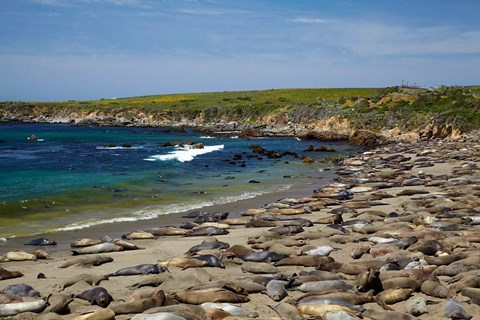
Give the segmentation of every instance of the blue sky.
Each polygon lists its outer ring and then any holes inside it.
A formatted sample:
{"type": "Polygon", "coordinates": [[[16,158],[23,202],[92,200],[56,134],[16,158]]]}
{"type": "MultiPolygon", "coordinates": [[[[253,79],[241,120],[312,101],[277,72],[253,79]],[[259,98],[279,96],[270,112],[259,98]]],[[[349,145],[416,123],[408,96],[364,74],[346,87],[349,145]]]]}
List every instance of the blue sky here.
{"type": "Polygon", "coordinates": [[[80,100],[168,93],[308,87],[386,87],[406,83],[427,86],[480,84],[480,0],[447,1],[443,0],[271,0],[0,0],[0,101],[21,100],[35,101],[80,100]]]}

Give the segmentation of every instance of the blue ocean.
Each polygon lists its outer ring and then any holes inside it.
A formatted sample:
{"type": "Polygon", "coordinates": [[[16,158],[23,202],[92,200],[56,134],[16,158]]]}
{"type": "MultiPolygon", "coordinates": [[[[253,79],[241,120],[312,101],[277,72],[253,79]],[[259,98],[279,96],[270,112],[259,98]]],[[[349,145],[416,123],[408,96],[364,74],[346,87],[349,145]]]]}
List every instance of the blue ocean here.
{"type": "Polygon", "coordinates": [[[293,137],[239,138],[233,133],[222,133],[208,135],[188,130],[184,132],[175,132],[160,128],[114,127],[92,127],[57,124],[32,124],[6,123],[0,125],[0,237],[22,236],[55,231],[80,229],[99,224],[151,219],[167,214],[203,208],[210,205],[228,203],[261,195],[298,188],[325,175],[325,170],[332,166],[329,160],[358,150],[344,143],[327,143],[315,141],[302,141],[293,137]],[[253,145],[285,155],[280,158],[272,158],[252,152],[253,145]],[[336,152],[305,152],[308,145],[332,147],[336,152]],[[314,164],[304,164],[301,155],[307,155],[316,160],[314,164]],[[192,148],[190,143],[202,143],[204,148],[192,148]]]}

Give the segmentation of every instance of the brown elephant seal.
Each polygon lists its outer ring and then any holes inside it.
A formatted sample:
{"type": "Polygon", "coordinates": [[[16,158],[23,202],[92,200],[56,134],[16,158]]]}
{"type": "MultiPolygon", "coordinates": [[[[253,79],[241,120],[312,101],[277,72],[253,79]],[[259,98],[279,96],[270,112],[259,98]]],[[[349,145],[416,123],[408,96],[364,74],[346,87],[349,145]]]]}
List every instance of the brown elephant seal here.
{"type": "Polygon", "coordinates": [[[45,251],[41,249],[37,249],[32,252],[33,255],[36,256],[37,259],[44,260],[52,260],[53,258],[45,251]]]}
{"type": "Polygon", "coordinates": [[[413,320],[416,318],[415,317],[409,314],[395,311],[379,310],[368,309],[362,313],[363,316],[373,320],[413,320]]]}
{"type": "Polygon", "coordinates": [[[317,269],[327,271],[334,272],[338,272],[349,275],[357,275],[361,274],[361,273],[369,270],[369,268],[365,266],[343,263],[332,261],[333,262],[328,262],[317,266],[317,269]]]}
{"type": "Polygon", "coordinates": [[[280,302],[273,305],[267,305],[276,312],[282,319],[297,320],[304,320],[304,318],[300,313],[296,307],[290,304],[280,302]]]}
{"type": "Polygon", "coordinates": [[[128,314],[141,313],[149,309],[162,306],[166,298],[165,294],[163,290],[154,290],[149,297],[139,297],[138,299],[134,299],[126,302],[122,302],[110,305],[110,308],[114,311],[115,315],[128,314]]]}
{"type": "Polygon", "coordinates": [[[480,288],[472,288],[468,287],[463,289],[462,288],[461,294],[471,299],[471,302],[475,304],[480,305],[480,288]]]}
{"type": "Polygon", "coordinates": [[[53,295],[49,295],[47,299],[47,302],[48,306],[45,310],[44,313],[54,312],[55,313],[61,315],[69,314],[70,310],[68,306],[74,300],[73,295],[69,294],[57,294],[53,295]]]}
{"type": "Polygon", "coordinates": [[[111,320],[115,319],[115,314],[113,310],[109,308],[105,308],[105,309],[96,310],[92,312],[85,314],[83,314],[72,319],[73,320],[111,320]]]}
{"type": "Polygon", "coordinates": [[[304,283],[295,289],[305,292],[323,292],[335,290],[338,291],[357,291],[357,288],[352,284],[345,280],[325,280],[321,281],[308,282],[304,283]]]}
{"type": "Polygon", "coordinates": [[[192,291],[179,291],[175,293],[173,297],[177,300],[182,303],[193,304],[199,305],[205,302],[221,302],[238,303],[242,303],[250,301],[248,296],[236,293],[229,290],[218,288],[211,288],[209,289],[198,290],[192,291]]]}
{"type": "Polygon", "coordinates": [[[192,268],[204,267],[207,266],[208,262],[192,258],[175,258],[173,259],[157,263],[159,267],[175,266],[183,269],[192,268]]]}
{"type": "Polygon", "coordinates": [[[21,277],[24,275],[22,272],[18,271],[9,271],[1,267],[0,268],[0,280],[4,280],[21,277]]]}
{"type": "Polygon", "coordinates": [[[461,292],[464,288],[468,287],[475,288],[480,288],[480,277],[475,275],[470,275],[472,276],[467,276],[462,279],[459,281],[449,286],[449,290],[455,293],[457,293],[461,292]]]}
{"type": "Polygon", "coordinates": [[[247,255],[255,252],[255,251],[247,247],[240,245],[233,245],[225,250],[225,252],[227,255],[227,256],[231,255],[238,256],[243,255],[247,255]]]}
{"type": "Polygon", "coordinates": [[[75,276],[68,278],[61,284],[61,288],[62,290],[77,283],[77,282],[84,281],[89,284],[95,286],[96,286],[101,283],[101,281],[107,280],[109,279],[109,275],[101,275],[87,274],[83,274],[75,275],[75,276]]]}
{"type": "Polygon", "coordinates": [[[165,273],[161,273],[159,274],[155,274],[147,276],[141,278],[141,280],[132,284],[127,287],[131,288],[154,287],[157,287],[167,280],[172,278],[171,274],[165,273]]]}
{"type": "Polygon", "coordinates": [[[358,316],[362,314],[353,310],[341,304],[331,303],[333,304],[302,304],[296,307],[302,315],[317,317],[323,317],[327,314],[331,312],[344,312],[351,316],[358,316]]]}
{"type": "Polygon", "coordinates": [[[184,236],[191,232],[191,230],[180,228],[168,226],[164,226],[166,227],[160,227],[146,230],[155,236],[184,236]]]}
{"type": "Polygon", "coordinates": [[[278,266],[296,266],[313,267],[317,267],[325,264],[329,262],[333,262],[334,260],[333,258],[325,256],[296,256],[292,257],[287,257],[278,261],[273,265],[278,266]]]}
{"type": "Polygon", "coordinates": [[[267,263],[251,262],[244,262],[241,266],[241,271],[246,272],[258,274],[273,274],[278,273],[281,271],[279,269],[267,263]]]}
{"type": "Polygon", "coordinates": [[[405,312],[414,316],[417,317],[423,314],[428,313],[427,302],[427,300],[423,297],[412,297],[406,301],[405,304],[405,312]]]}
{"type": "Polygon", "coordinates": [[[462,273],[474,270],[476,270],[480,269],[480,266],[475,265],[471,264],[467,264],[451,263],[453,264],[439,266],[439,267],[434,269],[433,274],[436,276],[448,276],[452,277],[462,273]]]}
{"type": "Polygon", "coordinates": [[[430,296],[440,298],[451,298],[452,296],[451,292],[439,282],[431,280],[427,280],[422,283],[420,290],[423,293],[430,296]]]}
{"type": "Polygon", "coordinates": [[[370,244],[362,244],[356,246],[351,250],[350,255],[353,259],[357,259],[361,258],[364,254],[369,253],[372,247],[372,245],[370,244]]]}
{"type": "Polygon", "coordinates": [[[394,304],[398,302],[405,301],[412,293],[412,289],[388,289],[378,294],[377,293],[376,299],[377,303],[384,309],[386,310],[390,310],[392,309],[387,306],[387,304],[394,304]]]}
{"type": "Polygon", "coordinates": [[[113,300],[113,298],[104,287],[95,287],[95,288],[84,291],[81,293],[77,295],[75,295],[76,298],[80,298],[88,301],[93,305],[97,305],[103,308],[106,308],[113,300]]]}
{"type": "Polygon", "coordinates": [[[229,313],[229,315],[239,316],[240,317],[255,318],[259,316],[257,312],[252,312],[242,307],[236,306],[232,304],[228,303],[211,303],[207,302],[200,305],[203,308],[209,308],[220,309],[225,311],[229,313]]]}
{"type": "Polygon", "coordinates": [[[0,293],[0,304],[6,304],[16,302],[23,302],[23,301],[22,297],[17,295],[7,294],[0,293]]]}
{"type": "Polygon", "coordinates": [[[145,248],[141,247],[140,247],[134,244],[120,239],[117,239],[113,241],[114,244],[123,248],[123,250],[127,251],[128,250],[141,250],[145,248]]]}
{"type": "Polygon", "coordinates": [[[294,303],[304,302],[311,301],[319,297],[342,300],[349,303],[353,305],[359,305],[367,303],[374,302],[375,298],[373,290],[369,290],[371,291],[365,292],[338,291],[324,292],[319,293],[315,292],[307,293],[301,296],[294,300],[294,303]]]}
{"type": "Polygon", "coordinates": [[[157,236],[149,232],[138,230],[122,235],[123,240],[124,239],[131,240],[150,239],[157,239],[157,236]]]}
{"type": "Polygon", "coordinates": [[[77,248],[86,247],[99,244],[103,242],[102,241],[98,239],[94,239],[85,238],[77,240],[69,245],[73,248],[77,248]]]}
{"type": "Polygon", "coordinates": [[[144,314],[157,314],[161,312],[164,313],[173,313],[182,317],[186,319],[198,320],[209,319],[209,316],[205,310],[201,307],[197,305],[193,305],[185,304],[180,303],[180,304],[162,306],[149,309],[144,312],[144,314]]]}
{"type": "Polygon", "coordinates": [[[12,251],[8,252],[2,257],[1,261],[34,261],[38,258],[34,255],[26,252],[22,250],[17,250],[19,251],[12,251]]]}
{"type": "Polygon", "coordinates": [[[70,259],[66,261],[59,266],[61,268],[66,268],[74,265],[89,266],[99,266],[105,263],[108,263],[113,261],[114,259],[108,256],[98,255],[93,255],[95,256],[78,257],[70,259]]]}
{"type": "Polygon", "coordinates": [[[419,290],[422,283],[422,282],[411,278],[405,277],[400,277],[396,278],[391,278],[382,282],[382,285],[384,289],[404,289],[408,288],[410,289],[414,292],[419,290]]]}

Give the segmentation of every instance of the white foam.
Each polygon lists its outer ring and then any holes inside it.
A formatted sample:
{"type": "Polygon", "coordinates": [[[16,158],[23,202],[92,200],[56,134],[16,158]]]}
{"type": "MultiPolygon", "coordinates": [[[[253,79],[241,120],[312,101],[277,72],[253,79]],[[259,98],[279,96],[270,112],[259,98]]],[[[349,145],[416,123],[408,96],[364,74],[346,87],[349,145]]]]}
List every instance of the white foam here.
{"type": "Polygon", "coordinates": [[[133,146],[129,147],[117,146],[112,147],[108,146],[97,146],[96,149],[99,150],[113,150],[130,149],[139,149],[144,148],[141,146],[133,146]]]}
{"type": "Polygon", "coordinates": [[[201,149],[195,149],[190,146],[182,147],[176,147],[176,150],[164,155],[154,155],[144,159],[144,160],[149,161],[163,161],[176,160],[180,162],[188,162],[193,160],[197,156],[224,149],[224,145],[215,145],[213,146],[206,146],[201,149]]]}
{"type": "Polygon", "coordinates": [[[108,224],[122,222],[131,222],[143,220],[148,220],[156,218],[162,215],[191,211],[210,206],[236,202],[242,200],[250,199],[267,193],[287,191],[292,185],[283,185],[281,186],[277,186],[266,190],[255,192],[249,192],[236,196],[228,196],[215,198],[207,201],[198,199],[197,201],[193,200],[188,203],[180,203],[164,206],[160,208],[140,210],[132,213],[132,216],[120,217],[109,219],[96,220],[94,219],[73,223],[61,228],[56,229],[55,231],[69,231],[82,229],[102,224],[108,224]]]}

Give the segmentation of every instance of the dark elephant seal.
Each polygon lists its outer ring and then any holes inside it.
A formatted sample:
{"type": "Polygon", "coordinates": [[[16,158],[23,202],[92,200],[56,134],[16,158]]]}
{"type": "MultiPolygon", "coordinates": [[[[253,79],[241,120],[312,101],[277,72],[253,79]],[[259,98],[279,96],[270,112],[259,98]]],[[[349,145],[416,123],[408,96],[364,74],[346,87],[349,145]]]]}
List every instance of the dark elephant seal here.
{"type": "Polygon", "coordinates": [[[230,247],[229,243],[218,241],[209,241],[205,242],[205,241],[200,244],[192,247],[186,252],[187,255],[191,255],[203,250],[220,249],[226,249],[230,247]]]}
{"type": "Polygon", "coordinates": [[[288,257],[287,255],[274,253],[276,252],[262,251],[264,252],[255,252],[250,254],[237,256],[241,259],[245,261],[260,262],[275,262],[283,259],[288,257]]]}
{"type": "Polygon", "coordinates": [[[448,299],[446,303],[445,301],[444,308],[444,312],[446,317],[453,319],[463,319],[468,320],[472,318],[472,316],[468,314],[461,304],[460,303],[460,302],[454,299],[448,299]]]}
{"type": "Polygon", "coordinates": [[[30,286],[25,284],[13,284],[15,285],[10,285],[3,289],[1,293],[8,294],[17,295],[19,296],[40,297],[40,293],[36,290],[30,286]]]}
{"type": "Polygon", "coordinates": [[[283,259],[275,263],[275,266],[293,266],[291,265],[310,267],[317,267],[324,264],[329,262],[333,262],[334,260],[333,258],[325,256],[295,256],[293,257],[286,257],[283,259]]]}
{"type": "Polygon", "coordinates": [[[25,245],[38,246],[56,245],[57,245],[57,243],[56,241],[47,239],[48,238],[40,238],[34,239],[26,243],[25,244],[25,245]]]}
{"type": "Polygon", "coordinates": [[[158,265],[154,264],[140,264],[140,265],[129,267],[123,268],[113,273],[109,274],[110,277],[119,276],[141,275],[152,274],[157,274],[162,273],[168,270],[167,268],[163,267],[159,267],[158,265]]]}
{"type": "Polygon", "coordinates": [[[186,234],[186,236],[205,236],[222,235],[229,234],[229,231],[225,229],[211,226],[206,226],[208,227],[204,227],[193,230],[186,234]]]}
{"type": "Polygon", "coordinates": [[[201,261],[205,261],[207,262],[206,266],[209,267],[214,267],[223,268],[224,270],[225,266],[224,263],[218,258],[216,256],[209,254],[205,254],[207,255],[194,256],[191,258],[196,259],[201,261]]]}
{"type": "Polygon", "coordinates": [[[87,290],[81,293],[82,294],[75,295],[76,298],[80,298],[88,301],[93,305],[97,305],[103,308],[106,308],[113,300],[113,298],[104,287],[95,287],[95,288],[87,290]]]}
{"type": "Polygon", "coordinates": [[[1,267],[0,268],[0,280],[4,280],[21,277],[23,276],[23,273],[18,271],[9,271],[1,267]]]}
{"type": "Polygon", "coordinates": [[[164,273],[160,273],[162,274],[157,274],[144,277],[139,281],[129,286],[131,288],[139,288],[148,286],[149,287],[157,287],[162,284],[166,280],[171,278],[171,275],[164,273]]]}
{"type": "Polygon", "coordinates": [[[272,280],[266,285],[267,293],[267,295],[275,301],[280,301],[286,297],[288,295],[283,281],[277,280],[272,280]]]}

